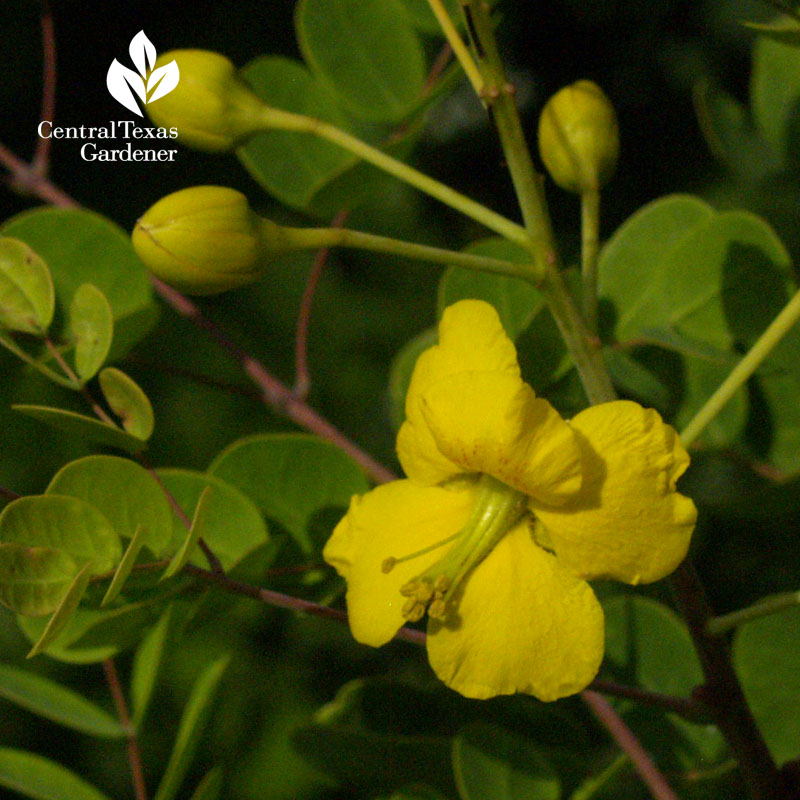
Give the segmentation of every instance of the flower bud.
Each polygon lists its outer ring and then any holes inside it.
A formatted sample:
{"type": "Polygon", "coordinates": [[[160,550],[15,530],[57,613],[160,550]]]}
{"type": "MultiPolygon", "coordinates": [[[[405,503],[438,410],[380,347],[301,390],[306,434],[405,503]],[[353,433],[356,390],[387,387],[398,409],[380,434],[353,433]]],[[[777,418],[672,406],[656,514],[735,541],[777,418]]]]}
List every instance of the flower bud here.
{"type": "Polygon", "coordinates": [[[547,102],[540,115],[538,132],[540,154],[543,162],[554,181],[565,190],[579,193],[598,189],[613,176],[619,153],[619,134],[615,112],[608,98],[596,84],[587,80],[582,80],[560,90],[547,102]]]}
{"type": "Polygon", "coordinates": [[[149,270],[160,279],[189,294],[215,294],[251,283],[259,279],[269,258],[288,249],[279,226],[258,217],[250,208],[244,195],[233,189],[214,186],[199,186],[178,191],[164,197],[153,205],[137,222],[132,235],[134,249],[149,270]]]}
{"type": "Polygon", "coordinates": [[[230,151],[261,129],[261,121],[265,105],[249,87],[240,79],[232,62],[220,54],[211,51],[187,49],[171,51],[159,57],[156,68],[175,60],[179,66],[180,78],[178,84],[171,92],[148,104],[146,108],[152,122],[158,126],[177,129],[179,140],[186,145],[202,151],[217,152],[230,151]]]}

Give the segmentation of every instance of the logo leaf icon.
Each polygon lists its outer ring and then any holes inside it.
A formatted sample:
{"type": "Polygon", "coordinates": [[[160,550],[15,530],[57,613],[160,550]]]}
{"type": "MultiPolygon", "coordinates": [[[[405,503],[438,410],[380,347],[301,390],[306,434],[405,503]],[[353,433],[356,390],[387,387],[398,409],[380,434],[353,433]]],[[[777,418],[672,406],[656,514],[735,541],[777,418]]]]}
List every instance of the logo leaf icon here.
{"type": "Polygon", "coordinates": [[[114,59],[107,73],[107,87],[111,95],[125,107],[139,116],[143,116],[131,89],[133,89],[142,102],[146,102],[145,85],[141,77],[135,72],[114,59]]]}
{"type": "Polygon", "coordinates": [[[180,74],[177,62],[174,60],[169,63],[152,71],[147,82],[146,91],[149,96],[146,102],[150,103],[164,96],[173,90],[179,82],[180,74]]]}
{"type": "Polygon", "coordinates": [[[145,34],[142,29],[132,39],[129,46],[129,53],[132,60],[142,78],[146,78],[149,71],[153,69],[156,59],[156,49],[152,43],[145,34]]]}

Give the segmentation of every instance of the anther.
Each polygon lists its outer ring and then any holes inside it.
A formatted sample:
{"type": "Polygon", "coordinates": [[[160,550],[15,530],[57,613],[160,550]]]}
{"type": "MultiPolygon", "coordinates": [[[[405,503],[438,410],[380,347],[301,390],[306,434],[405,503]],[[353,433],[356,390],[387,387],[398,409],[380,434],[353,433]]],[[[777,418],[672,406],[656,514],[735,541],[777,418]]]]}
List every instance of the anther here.
{"type": "Polygon", "coordinates": [[[393,557],[388,557],[384,559],[381,565],[381,571],[385,574],[389,574],[397,563],[397,559],[393,557]]]}

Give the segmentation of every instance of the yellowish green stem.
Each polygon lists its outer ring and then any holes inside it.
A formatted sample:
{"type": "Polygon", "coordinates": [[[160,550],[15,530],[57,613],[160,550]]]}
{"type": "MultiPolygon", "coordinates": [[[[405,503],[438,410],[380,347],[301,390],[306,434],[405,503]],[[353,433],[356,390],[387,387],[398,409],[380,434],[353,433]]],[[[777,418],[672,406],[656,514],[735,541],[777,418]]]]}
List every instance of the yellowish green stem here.
{"type": "Polygon", "coordinates": [[[428,246],[348,229],[336,228],[300,228],[280,227],[280,233],[290,248],[315,249],[326,247],[342,247],[368,250],[436,264],[449,265],[513,277],[519,277],[522,270],[530,274],[532,267],[504,260],[428,246]]]}
{"type": "Polygon", "coordinates": [[[746,382],[785,335],[800,320],[800,290],[786,305],[737,365],[680,434],[684,446],[688,447],[696,440],[706,427],[720,412],[733,396],[746,382]]]}
{"type": "Polygon", "coordinates": [[[626,753],[621,752],[616,757],[602,772],[585,780],[570,796],[569,800],[590,800],[597,795],[597,793],[608,787],[611,783],[630,763],[630,758],[626,753]]]}
{"type": "Polygon", "coordinates": [[[583,193],[581,197],[582,271],[583,312],[588,330],[593,334],[597,335],[597,267],[599,248],[599,229],[600,197],[598,189],[591,189],[583,193]]]}
{"type": "Polygon", "coordinates": [[[710,619],[706,627],[709,634],[716,636],[720,635],[746,622],[800,605],[800,591],[778,594],[761,600],[749,607],[710,619]]]}
{"type": "Polygon", "coordinates": [[[529,239],[523,227],[442,183],[392,157],[346,132],[322,120],[265,106],[263,110],[263,126],[265,130],[284,130],[311,134],[332,142],[369,163],[433,197],[508,239],[527,247],[529,239]]]}
{"type": "Polygon", "coordinates": [[[486,5],[480,0],[468,0],[467,9],[471,17],[480,66],[486,82],[484,98],[490,105],[529,237],[527,244],[537,268],[545,277],[540,286],[576,366],[591,404],[615,400],[616,395],[604,363],[599,342],[590,334],[564,283],[559,266],[559,258],[543,188],[542,178],[536,173],[522,127],[514,98],[513,88],[506,80],[504,69],[497,47],[492,24],[486,5]]]}
{"type": "Polygon", "coordinates": [[[448,13],[441,0],[428,0],[429,5],[437,20],[456,58],[460,64],[477,95],[482,96],[484,85],[483,77],[448,13]]]}

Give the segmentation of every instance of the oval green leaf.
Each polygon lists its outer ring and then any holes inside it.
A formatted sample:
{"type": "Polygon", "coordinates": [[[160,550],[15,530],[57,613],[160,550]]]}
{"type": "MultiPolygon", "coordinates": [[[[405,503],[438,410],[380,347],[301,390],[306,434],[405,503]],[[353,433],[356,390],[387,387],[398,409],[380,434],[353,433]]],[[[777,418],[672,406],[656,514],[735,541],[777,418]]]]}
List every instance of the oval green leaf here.
{"type": "Polygon", "coordinates": [[[0,546],[0,602],[15,612],[28,616],[40,616],[48,614],[56,609],[80,568],[74,559],[64,551],[48,547],[33,547],[4,541],[0,546]]]}
{"type": "Polygon", "coordinates": [[[67,553],[80,568],[88,562],[93,562],[95,572],[100,573],[114,569],[122,554],[120,539],[106,517],[91,504],[79,498],[51,495],[25,496],[13,501],[0,513],[0,541],[11,542],[30,547],[53,548],[67,553]]]}
{"type": "MultiPolygon", "coordinates": [[[[174,469],[159,469],[157,473],[186,515],[190,517],[194,516],[201,496],[206,488],[211,487],[213,491],[208,496],[204,513],[202,536],[204,540],[220,561],[224,569],[229,570],[251,553],[263,545],[269,538],[267,528],[261,515],[251,500],[241,491],[218,477],[188,470],[174,469]]],[[[177,551],[187,541],[187,530],[182,520],[173,514],[172,549],[177,551]]],[[[196,553],[192,561],[206,568],[207,563],[203,555],[196,553]]]]}
{"type": "Polygon", "coordinates": [[[460,797],[464,800],[517,800],[523,798],[534,800],[559,800],[561,793],[560,780],[547,759],[533,741],[494,725],[476,723],[463,728],[453,741],[453,770],[460,797]]]}
{"type": "Polygon", "coordinates": [[[633,595],[623,595],[604,601],[603,606],[606,617],[606,662],[620,679],[648,690],[687,697],[703,680],[702,671],[686,626],[671,609],[652,599],[633,595]]]}
{"type": "Polygon", "coordinates": [[[420,99],[425,79],[425,61],[421,43],[408,18],[401,0],[300,0],[296,10],[297,38],[305,60],[316,73],[337,92],[346,107],[354,116],[371,121],[398,122],[411,113],[420,99]]]}
{"type": "Polygon", "coordinates": [[[3,236],[0,240],[0,326],[25,333],[44,334],[52,321],[55,305],[55,293],[51,274],[44,260],[24,242],[11,237],[3,236]]]}
{"type": "Polygon", "coordinates": [[[157,316],[157,307],[153,301],[151,284],[143,265],[134,252],[128,233],[101,215],[82,209],[43,207],[23,212],[9,219],[2,227],[3,234],[21,239],[41,255],[51,271],[57,301],[65,313],[79,285],[90,282],[105,295],[113,311],[115,334],[109,359],[113,360],[122,356],[152,328],[157,316]]]}
{"type": "Polygon", "coordinates": [[[147,531],[145,526],[139,525],[130,541],[116,570],[101,603],[101,608],[108,606],[118,597],[135,564],[140,551],[144,544],[147,531]]]}
{"type": "Polygon", "coordinates": [[[36,714],[59,724],[90,735],[102,738],[121,738],[125,736],[125,732],[119,722],[106,711],[72,690],[50,680],[26,670],[22,670],[0,663],[0,696],[36,714]]]}
{"type": "Polygon", "coordinates": [[[95,418],[70,411],[51,407],[26,404],[12,405],[12,409],[42,422],[56,429],[102,445],[113,447],[133,453],[143,450],[146,446],[146,442],[119,428],[113,427],[95,418]]]}
{"type": "Polygon", "coordinates": [[[321,542],[315,542],[311,527],[312,519],[318,512],[331,507],[346,508],[352,495],[366,492],[370,486],[359,466],[334,445],[316,437],[303,434],[267,434],[246,437],[230,445],[213,462],[207,472],[235,486],[251,499],[264,515],[277,521],[290,533],[303,552],[311,554],[321,547],[321,542]]]}
{"type": "Polygon", "coordinates": [[[797,655],[800,650],[800,606],[747,622],[737,630],[733,643],[733,661],[747,700],[774,758],[779,764],[797,758],[800,739],[800,715],[796,712],[800,704],[800,672],[797,665],[797,655]]]}
{"type": "Polygon", "coordinates": [[[43,652],[54,642],[69,623],[89,585],[93,569],[93,563],[88,561],[75,577],[61,601],[48,622],[42,634],[27,655],[27,658],[31,658],[43,652]]]}
{"type": "Polygon", "coordinates": [[[173,800],[192,760],[197,744],[209,718],[216,690],[230,660],[227,655],[209,664],[198,677],[194,684],[182,716],[172,752],[164,774],[153,800],[173,800]]]}
{"type": "Polygon", "coordinates": [[[154,426],[154,416],[151,404],[147,396],[134,380],[117,368],[109,367],[102,370],[99,376],[99,382],[104,396],[109,406],[117,417],[121,420],[126,431],[138,439],[147,441],[152,434],[154,426]]]}
{"type": "Polygon", "coordinates": [[[76,291],[69,308],[69,325],[71,338],[75,346],[74,360],[77,374],[84,382],[90,380],[101,368],[110,350],[113,337],[113,312],[109,303],[104,294],[91,283],[81,285],[76,291]]]}
{"type": "Polygon", "coordinates": [[[131,678],[131,689],[132,721],[136,730],[140,727],[147,711],[162,661],[173,615],[173,606],[170,605],[158,621],[145,636],[134,654],[131,678]]]}
{"type": "Polygon", "coordinates": [[[107,796],[69,770],[53,761],[32,753],[9,748],[0,748],[0,786],[35,800],[110,800],[107,796]]]}
{"type": "Polygon", "coordinates": [[[45,493],[78,497],[90,503],[106,516],[121,537],[131,539],[139,527],[144,525],[143,542],[156,557],[160,557],[169,549],[172,539],[172,511],[164,491],[151,474],[133,460],[107,455],[95,455],[82,458],[65,465],[52,479],[45,493]]]}
{"type": "MultiPolygon", "coordinates": [[[[494,306],[509,337],[514,340],[527,328],[536,314],[543,308],[544,300],[540,292],[528,282],[521,279],[487,273],[456,267],[449,267],[440,280],[438,292],[438,311],[439,317],[448,305],[467,298],[484,300],[494,306]]],[[[507,260],[516,263],[530,263],[530,254],[518,245],[499,238],[489,238],[472,244],[464,250],[468,253],[507,260]]]]}
{"type": "MultiPolygon", "coordinates": [[[[236,152],[248,172],[271,194],[291,207],[305,210],[324,186],[358,162],[356,157],[339,147],[313,136],[283,131],[268,131],[253,138],[236,152]]],[[[342,128],[347,128],[348,124],[330,91],[319,83],[303,64],[283,57],[265,56],[252,61],[241,70],[241,74],[263,101],[274,107],[324,120],[342,128]]]]}

